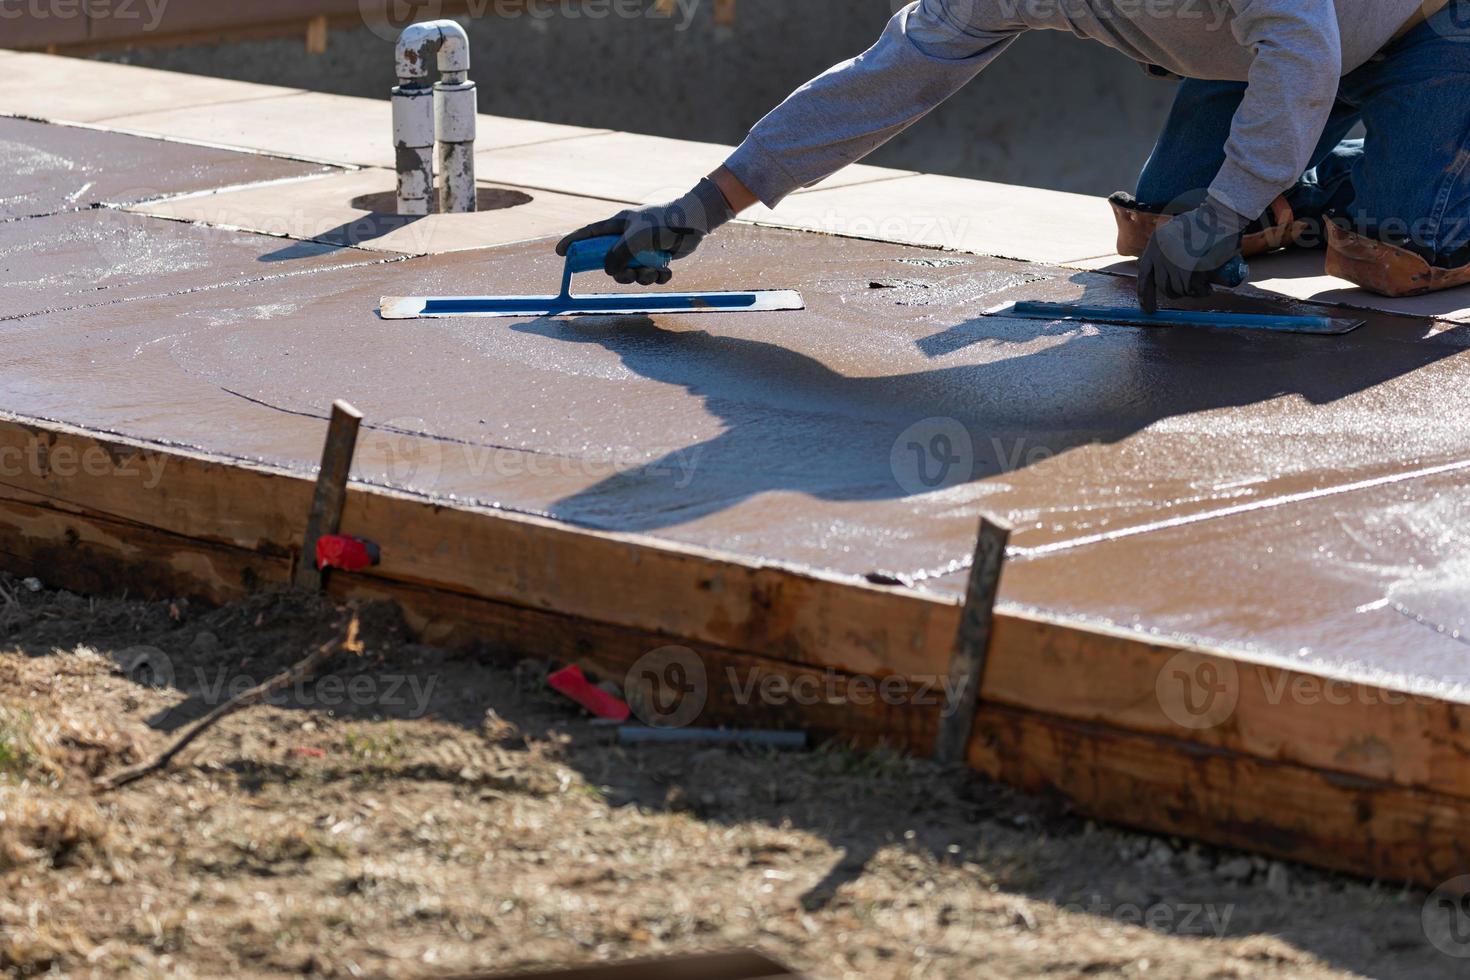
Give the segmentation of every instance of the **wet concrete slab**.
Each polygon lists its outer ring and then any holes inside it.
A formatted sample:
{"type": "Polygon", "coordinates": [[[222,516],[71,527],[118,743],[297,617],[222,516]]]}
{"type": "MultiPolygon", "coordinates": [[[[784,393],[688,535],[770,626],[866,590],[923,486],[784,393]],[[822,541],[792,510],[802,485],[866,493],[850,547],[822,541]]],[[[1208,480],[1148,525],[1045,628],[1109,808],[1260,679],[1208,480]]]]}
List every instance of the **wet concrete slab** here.
{"type": "Polygon", "coordinates": [[[479,187],[479,210],[474,213],[401,217],[396,214],[396,175],[389,170],[369,169],[300,181],[141,204],[129,209],[136,212],[299,239],[304,239],[407,254],[428,254],[511,243],[554,235],[607,217],[615,207],[608,202],[538,190],[530,191],[486,183],[479,187]]]}
{"type": "Polygon", "coordinates": [[[275,279],[320,269],[381,262],[392,256],[316,243],[292,243],[286,247],[277,239],[222,229],[215,229],[109,209],[95,209],[0,223],[0,274],[7,286],[0,294],[0,319],[143,298],[196,292],[225,284],[254,283],[260,290],[270,290],[275,279]]]}
{"type": "MultiPolygon", "coordinates": [[[[548,293],[561,268],[547,241],[296,276],[272,287],[212,289],[205,304],[185,295],[11,321],[0,326],[11,360],[0,368],[5,410],[304,469],[314,465],[329,401],[345,396],[367,414],[355,473],[371,483],[847,574],[957,589],[982,510],[1012,522],[1017,561],[1002,599],[1064,617],[1092,618],[1286,659],[1330,636],[1339,666],[1395,658],[1431,639],[1406,615],[1372,636],[1371,650],[1351,643],[1357,606],[1374,600],[1384,576],[1322,550],[1334,534],[1351,544],[1362,492],[1381,488],[1411,512],[1433,496],[1431,479],[1470,459],[1470,411],[1461,395],[1470,379],[1470,335],[1387,315],[1342,338],[1061,324],[981,316],[1011,297],[1123,304],[1130,284],[1115,277],[882,244],[738,226],[707,242],[669,289],[799,288],[809,304],[805,312],[545,320],[381,321],[374,312],[379,295],[401,293],[548,293]],[[1232,604],[1292,591],[1320,614],[1267,620],[1232,604]],[[1212,583],[1208,571],[1252,581],[1249,589],[1212,583]],[[1293,535],[1295,513],[1322,533],[1293,535]]],[[[1470,576],[1457,572],[1436,602],[1470,599],[1470,576]]],[[[1217,299],[1210,305],[1261,309],[1263,301],[1217,299]]],[[[578,289],[618,290],[608,279],[590,276],[578,289]]],[[[1402,562],[1420,561],[1423,549],[1404,547],[1402,562]]]]}
{"type": "MultiPolygon", "coordinates": [[[[1005,596],[1034,608],[1152,635],[1191,639],[1258,659],[1457,700],[1470,699],[1470,537],[1463,532],[1470,518],[1470,462],[1354,490],[1262,503],[1259,507],[1191,521],[1162,522],[1146,532],[1105,536],[1050,553],[1021,552],[1007,565],[1005,596]]],[[[959,594],[964,577],[954,574],[937,588],[959,594]]]]}
{"type": "Polygon", "coordinates": [[[159,197],[328,172],[323,166],[102,131],[0,117],[0,171],[6,175],[0,190],[0,221],[84,209],[103,204],[128,204],[159,197]]]}

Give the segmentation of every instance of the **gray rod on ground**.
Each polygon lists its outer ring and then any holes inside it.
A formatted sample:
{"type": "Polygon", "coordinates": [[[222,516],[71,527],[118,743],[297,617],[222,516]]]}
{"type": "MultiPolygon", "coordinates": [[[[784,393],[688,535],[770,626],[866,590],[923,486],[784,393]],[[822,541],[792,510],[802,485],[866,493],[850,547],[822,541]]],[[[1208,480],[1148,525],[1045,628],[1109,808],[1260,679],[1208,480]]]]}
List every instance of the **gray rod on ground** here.
{"type": "Polygon", "coordinates": [[[950,666],[949,700],[941,717],[935,745],[935,759],[943,763],[964,762],[982,686],[988,649],[993,632],[994,611],[1010,528],[983,517],[950,666]]]}
{"type": "Polygon", "coordinates": [[[347,402],[338,399],[333,404],[319,473],[313,497],[301,554],[294,577],[294,583],[298,588],[318,592],[323,586],[323,575],[315,563],[318,538],[339,533],[345,503],[349,473],[356,446],[362,414],[347,402]]]}

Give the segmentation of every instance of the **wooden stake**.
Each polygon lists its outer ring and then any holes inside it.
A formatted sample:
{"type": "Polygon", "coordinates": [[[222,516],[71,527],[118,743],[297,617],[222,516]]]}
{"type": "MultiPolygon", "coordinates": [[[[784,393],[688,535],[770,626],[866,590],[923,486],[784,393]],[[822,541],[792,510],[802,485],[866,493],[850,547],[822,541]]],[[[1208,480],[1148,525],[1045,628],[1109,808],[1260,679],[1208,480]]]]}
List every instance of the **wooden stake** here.
{"type": "Polygon", "coordinates": [[[967,585],[966,597],[950,666],[948,690],[952,699],[946,704],[935,745],[935,760],[950,764],[964,761],[983,682],[987,653],[993,631],[994,611],[1010,528],[982,517],[975,554],[967,585]]]}
{"type": "Polygon", "coordinates": [[[308,54],[317,55],[325,54],[327,50],[329,25],[327,16],[317,16],[308,21],[306,32],[306,49],[308,54]]]}
{"type": "Polygon", "coordinates": [[[319,473],[300,558],[293,581],[298,588],[310,591],[321,591],[324,577],[316,564],[316,548],[319,537],[338,533],[345,503],[347,483],[362,418],[361,413],[345,401],[334,401],[319,473]]]}

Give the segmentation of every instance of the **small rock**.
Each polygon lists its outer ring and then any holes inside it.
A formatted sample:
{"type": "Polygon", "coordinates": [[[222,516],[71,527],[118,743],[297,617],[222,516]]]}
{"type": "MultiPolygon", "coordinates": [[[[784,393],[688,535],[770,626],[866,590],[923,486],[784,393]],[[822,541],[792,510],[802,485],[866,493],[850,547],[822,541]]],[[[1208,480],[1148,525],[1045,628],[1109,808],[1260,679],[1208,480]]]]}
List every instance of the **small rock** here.
{"type": "Polygon", "coordinates": [[[1182,853],[1182,862],[1186,870],[1191,873],[1198,874],[1208,869],[1208,863],[1204,856],[1195,848],[1190,848],[1182,853]]]}
{"type": "Polygon", "coordinates": [[[1174,855],[1173,849],[1166,843],[1160,840],[1155,840],[1140,863],[1159,867],[1166,866],[1171,862],[1174,855]]]}
{"type": "Polygon", "coordinates": [[[20,582],[26,590],[32,593],[40,592],[44,587],[42,582],[38,578],[32,577],[27,577],[20,582]]]}
{"type": "Polygon", "coordinates": [[[1269,866],[1266,876],[1266,888],[1273,894],[1284,897],[1290,895],[1290,876],[1285,866],[1279,862],[1272,862],[1269,866]]]}
{"type": "Polygon", "coordinates": [[[1239,857],[1222,862],[1215,870],[1216,877],[1231,881],[1243,882],[1249,879],[1253,871],[1253,865],[1251,859],[1244,857],[1239,857]]]}
{"type": "Polygon", "coordinates": [[[211,653],[217,650],[220,644],[217,635],[209,631],[202,631],[196,635],[191,644],[191,650],[200,653],[211,653]]]}

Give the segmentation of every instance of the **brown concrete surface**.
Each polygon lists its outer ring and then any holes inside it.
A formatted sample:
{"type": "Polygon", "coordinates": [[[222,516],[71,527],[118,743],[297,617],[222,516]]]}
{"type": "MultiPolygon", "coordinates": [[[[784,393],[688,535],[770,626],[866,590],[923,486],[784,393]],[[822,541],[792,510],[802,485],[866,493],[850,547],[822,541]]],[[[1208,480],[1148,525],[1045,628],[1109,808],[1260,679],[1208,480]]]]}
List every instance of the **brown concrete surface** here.
{"type": "Polygon", "coordinates": [[[480,188],[480,210],[475,213],[401,217],[396,214],[395,173],[373,168],[318,178],[144,203],[129,209],[133,212],[293,238],[356,246],[364,249],[412,254],[428,254],[509,243],[554,235],[607,217],[617,207],[605,201],[538,190],[529,191],[483,183],[480,188]]]}
{"type": "Polygon", "coordinates": [[[550,292],[560,268],[549,241],[294,276],[261,288],[227,284],[202,292],[28,318],[5,324],[8,362],[0,371],[9,411],[304,469],[315,464],[324,410],[333,397],[349,398],[368,416],[356,474],[370,482],[854,575],[881,574],[954,590],[981,509],[1015,523],[1016,564],[1002,591],[1006,603],[1296,663],[1304,647],[1336,673],[1414,675],[1428,663],[1446,677],[1460,645],[1402,613],[1368,609],[1429,563],[1447,573],[1435,609],[1466,594],[1464,558],[1433,488],[1470,457],[1461,397],[1470,369],[1463,336],[1410,319],[1383,317],[1342,338],[1059,325],[978,316],[1009,296],[1121,302],[1128,283],[1111,277],[782,231],[737,228],[708,243],[670,288],[798,287],[809,303],[804,313],[541,320],[381,321],[374,312],[381,293],[550,292]],[[1405,515],[1419,537],[1383,523],[1374,506],[1405,515]]]}
{"type": "Polygon", "coordinates": [[[89,208],[101,204],[130,204],[163,196],[327,172],[321,166],[211,148],[25,120],[0,118],[0,171],[7,175],[0,189],[0,221],[89,208]]]}
{"type": "MultiPolygon", "coordinates": [[[[1,223],[8,275],[25,285],[0,315],[41,314],[5,321],[0,409],[304,470],[315,463],[327,403],[346,396],[368,414],[358,476],[370,482],[849,574],[956,592],[982,509],[1017,525],[1003,600],[1015,606],[1362,676],[1452,683],[1463,644],[1455,635],[1470,587],[1457,482],[1468,459],[1466,328],[1374,313],[1360,331],[1338,338],[1037,323],[979,316],[984,309],[1014,297],[1127,304],[1127,278],[743,225],[723,232],[680,267],[673,289],[800,288],[809,305],[802,313],[540,321],[382,322],[374,308],[384,293],[552,292],[560,267],[550,240],[360,267],[370,256],[111,211],[1,223]],[[94,306],[85,285],[105,268],[120,277],[94,306]]],[[[10,218],[314,174],[310,165],[82,129],[0,119],[10,218]]],[[[1087,254],[1092,239],[1057,230],[1065,199],[1049,196],[1050,219],[1007,225],[1024,199],[991,185],[971,213],[941,206],[972,182],[906,178],[802,194],[786,206],[847,206],[858,219],[895,212],[894,189],[915,188],[918,215],[959,220],[955,238],[933,244],[998,250],[1006,235],[1021,236],[1021,252],[1087,254]]],[[[362,196],[386,193],[386,172],[327,176],[147,206],[143,209],[229,225],[299,215],[275,234],[349,241],[362,196]]],[[[253,143],[292,97],[222,106],[219,120],[253,143]]],[[[1263,296],[1220,294],[1211,306],[1292,310],[1263,296]]],[[[554,221],[605,211],[605,202],[569,195],[554,221]]],[[[534,191],[533,202],[464,222],[532,215],[554,195],[534,191]]],[[[283,138],[299,150],[310,120],[298,119],[283,138]]],[[[495,239],[478,225],[453,247],[495,239]]],[[[584,277],[578,289],[617,289],[602,277],[584,277]]]]}
{"type": "MultiPolygon", "coordinates": [[[[1453,469],[1305,499],[1255,502],[1261,506],[1192,522],[1164,522],[1144,533],[1121,533],[1052,553],[1014,555],[1007,567],[1007,595],[1098,622],[1211,644],[1228,635],[1231,649],[1327,676],[1348,675],[1395,689],[1464,701],[1470,694],[1470,548],[1463,530],[1470,516],[1469,463],[1453,469]]],[[[963,590],[963,576],[953,576],[944,585],[951,591],[963,590]]]]}
{"type": "Polygon", "coordinates": [[[171,221],[163,221],[110,209],[96,209],[0,223],[0,273],[7,287],[0,295],[0,319],[156,296],[181,294],[222,283],[253,283],[256,289],[269,290],[273,280],[325,268],[385,261],[390,257],[378,253],[311,243],[294,243],[289,246],[259,236],[171,221]]]}

